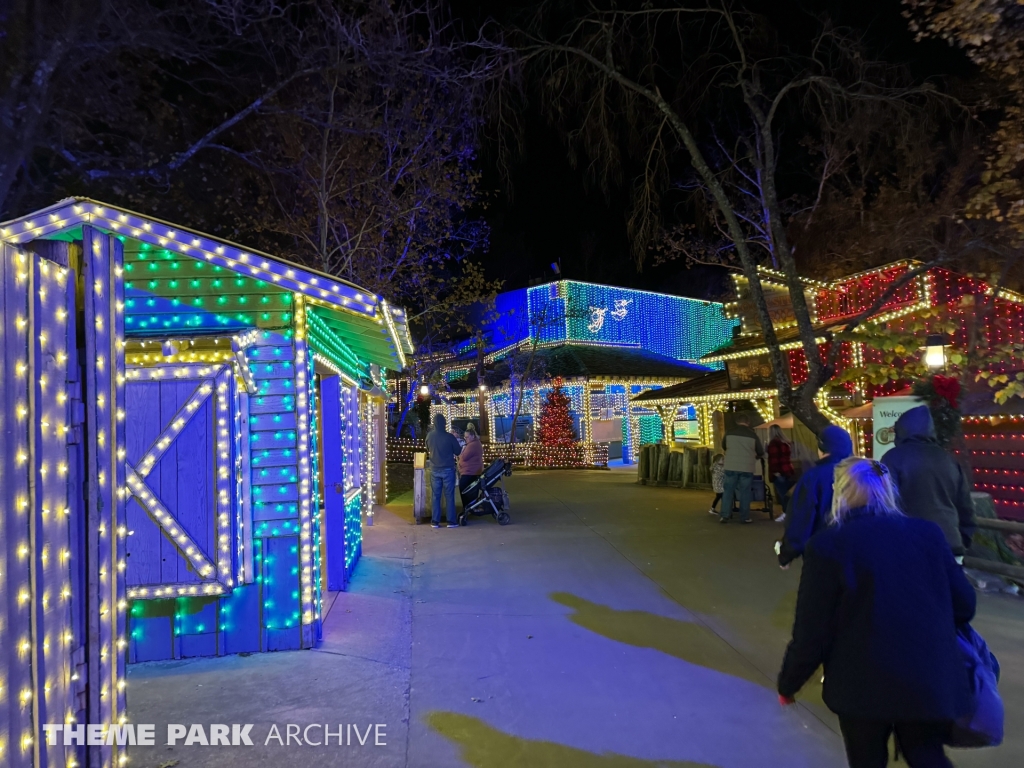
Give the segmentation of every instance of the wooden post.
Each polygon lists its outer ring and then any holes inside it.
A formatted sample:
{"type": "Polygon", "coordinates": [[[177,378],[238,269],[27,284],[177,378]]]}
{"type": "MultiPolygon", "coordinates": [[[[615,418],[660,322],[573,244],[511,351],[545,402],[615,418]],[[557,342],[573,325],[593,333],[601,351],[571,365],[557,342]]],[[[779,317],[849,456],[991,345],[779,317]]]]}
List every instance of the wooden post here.
{"type": "Polygon", "coordinates": [[[667,483],[668,479],[669,464],[670,450],[667,444],[657,444],[657,481],[659,485],[667,483]]]}
{"type": "MultiPolygon", "coordinates": [[[[89,691],[89,723],[115,724],[124,709],[123,669],[126,650],[123,646],[126,603],[124,571],[121,565],[124,555],[124,463],[116,454],[123,445],[123,422],[116,413],[123,402],[123,299],[119,290],[122,253],[120,241],[88,226],[83,226],[83,255],[86,353],[85,402],[87,413],[87,432],[89,436],[87,524],[89,691]]],[[[118,748],[114,746],[93,746],[89,748],[89,761],[97,765],[117,762],[118,748]]]]}
{"type": "Polygon", "coordinates": [[[681,459],[682,487],[687,488],[695,482],[694,461],[695,453],[693,448],[685,447],[681,459]]]}
{"type": "Polygon", "coordinates": [[[490,427],[486,400],[487,396],[486,383],[484,379],[484,345],[482,332],[478,331],[476,340],[477,352],[476,372],[477,376],[478,421],[477,425],[481,441],[485,443],[490,441],[490,427]]]}
{"type": "Polygon", "coordinates": [[[3,757],[12,768],[34,765],[33,751],[21,749],[23,738],[37,739],[33,727],[32,708],[22,704],[18,697],[22,690],[32,691],[33,669],[30,655],[19,647],[21,641],[27,640],[32,629],[30,605],[20,595],[27,595],[30,587],[29,562],[18,551],[29,543],[29,510],[28,381],[29,327],[27,313],[29,286],[28,269],[17,248],[3,243],[0,247],[2,257],[0,299],[2,356],[0,368],[5,383],[0,414],[0,490],[3,507],[3,539],[0,545],[0,601],[3,623],[0,627],[0,646],[3,650],[4,691],[0,698],[0,735],[6,747],[3,757]]]}
{"type": "Polygon", "coordinates": [[[425,515],[427,499],[426,496],[426,472],[425,467],[426,453],[418,452],[414,452],[413,457],[413,509],[414,521],[418,524],[425,515]]]}

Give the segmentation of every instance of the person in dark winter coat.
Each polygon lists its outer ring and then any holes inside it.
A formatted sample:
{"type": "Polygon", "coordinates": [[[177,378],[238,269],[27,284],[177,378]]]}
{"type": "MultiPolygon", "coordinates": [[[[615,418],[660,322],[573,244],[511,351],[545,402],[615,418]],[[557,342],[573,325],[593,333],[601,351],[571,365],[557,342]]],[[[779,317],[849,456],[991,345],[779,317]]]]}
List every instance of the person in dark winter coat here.
{"type": "Polygon", "coordinates": [[[750,515],[751,487],[756,463],[764,456],[764,449],[760,439],[750,426],[750,414],[740,411],[734,418],[734,426],[727,430],[722,440],[722,447],[725,453],[722,510],[720,518],[720,523],[727,523],[731,517],[734,499],[739,498],[739,514],[741,522],[748,524],[752,522],[750,515]]]}
{"type": "Polygon", "coordinates": [[[803,474],[794,489],[789,503],[788,518],[785,534],[777,546],[778,559],[781,566],[785,568],[794,560],[801,556],[810,537],[826,526],[831,512],[833,496],[833,475],[835,467],[839,462],[851,456],[853,452],[852,440],[849,434],[839,427],[832,425],[824,429],[818,437],[818,447],[822,457],[814,466],[803,474]]]}
{"type": "Polygon", "coordinates": [[[769,430],[769,443],[767,447],[768,459],[768,473],[775,490],[775,499],[782,509],[781,515],[774,522],[783,523],[786,517],[787,501],[787,492],[794,486],[796,474],[791,461],[791,445],[778,425],[773,424],[769,430]]]}
{"type": "Polygon", "coordinates": [[[932,521],[941,528],[954,555],[961,557],[970,546],[975,529],[973,505],[970,494],[971,485],[964,471],[951,454],[938,445],[934,424],[929,407],[923,405],[905,412],[895,423],[895,446],[882,457],[882,463],[889,469],[901,499],[904,513],[908,516],[932,521]]]}
{"type": "Polygon", "coordinates": [[[459,529],[457,510],[455,506],[456,462],[462,450],[457,438],[447,431],[447,422],[443,415],[437,413],[434,417],[434,427],[426,436],[426,445],[429,455],[431,466],[432,528],[440,528],[441,517],[442,491],[444,496],[449,528],[459,529]]]}
{"type": "Polygon", "coordinates": [[[805,552],[792,637],[778,679],[780,702],[787,705],[820,665],[824,664],[824,703],[838,715],[851,768],[883,768],[888,762],[888,736],[893,732],[910,768],[952,768],[942,746],[953,720],[969,713],[972,705],[969,677],[957,642],[956,627],[972,619],[976,600],[974,590],[955,561],[939,528],[933,523],[904,516],[897,507],[886,467],[873,460],[850,458],[836,466],[833,524],[810,539],[805,552]]]}

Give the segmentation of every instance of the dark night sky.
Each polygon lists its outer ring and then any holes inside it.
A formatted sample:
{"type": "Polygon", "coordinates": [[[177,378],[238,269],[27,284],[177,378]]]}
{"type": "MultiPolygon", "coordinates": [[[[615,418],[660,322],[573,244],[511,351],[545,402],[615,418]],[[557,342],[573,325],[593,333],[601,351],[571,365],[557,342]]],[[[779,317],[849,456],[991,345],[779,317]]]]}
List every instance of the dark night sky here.
{"type": "MultiPolygon", "coordinates": [[[[490,253],[480,257],[492,277],[504,279],[506,288],[522,287],[535,278],[553,279],[549,264],[560,259],[563,277],[710,298],[728,288],[728,282],[721,270],[710,268],[687,269],[680,261],[652,268],[649,263],[639,273],[630,255],[625,223],[626,197],[621,189],[608,199],[600,192],[586,189],[581,172],[571,168],[563,142],[541,117],[532,114],[527,120],[526,155],[513,172],[514,195],[510,198],[484,147],[482,162],[485,187],[492,193],[486,216],[492,228],[490,253]]],[[[816,17],[826,14],[837,23],[862,32],[873,56],[910,65],[917,77],[965,75],[968,70],[961,55],[940,42],[915,43],[908,29],[898,0],[751,0],[747,6],[767,15],[790,34],[809,38],[816,32],[816,17]]],[[[508,23],[533,4],[512,0],[451,0],[452,13],[470,30],[489,17],[508,23]]]]}

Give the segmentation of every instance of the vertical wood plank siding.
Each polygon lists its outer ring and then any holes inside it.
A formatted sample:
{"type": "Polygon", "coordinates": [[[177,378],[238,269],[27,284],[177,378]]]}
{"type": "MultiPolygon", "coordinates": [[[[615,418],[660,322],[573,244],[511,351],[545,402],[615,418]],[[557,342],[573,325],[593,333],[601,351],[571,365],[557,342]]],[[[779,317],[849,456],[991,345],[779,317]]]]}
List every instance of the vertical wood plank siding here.
{"type": "MultiPolygon", "coordinates": [[[[72,658],[69,521],[67,428],[69,419],[66,380],[68,357],[66,273],[55,265],[37,257],[34,261],[34,307],[32,322],[35,352],[30,374],[34,387],[29,419],[35,432],[32,449],[35,459],[34,498],[31,503],[33,522],[31,550],[34,562],[33,601],[37,616],[34,642],[38,656],[36,711],[37,735],[41,723],[63,722],[72,711],[73,698],[70,693],[72,658]]],[[[62,744],[48,745],[40,741],[38,749],[45,753],[43,763],[52,766],[64,765],[66,754],[62,744]]]]}
{"type": "Polygon", "coordinates": [[[71,549],[68,483],[69,400],[67,386],[69,359],[67,245],[62,243],[41,250],[61,263],[6,244],[0,245],[0,375],[4,385],[0,415],[0,499],[4,513],[0,526],[0,647],[5,651],[0,660],[0,764],[12,766],[64,766],[75,750],[48,744],[39,737],[44,723],[62,722],[76,710],[72,681],[75,635],[72,629],[71,557],[81,557],[71,549]]]}
{"type": "Polygon", "coordinates": [[[33,733],[33,676],[31,648],[32,637],[31,608],[29,600],[30,578],[28,551],[30,533],[28,431],[28,319],[29,271],[23,251],[3,244],[3,325],[3,359],[0,373],[4,382],[3,409],[0,415],[3,443],[0,459],[0,487],[4,494],[3,502],[5,527],[0,558],[0,582],[4,612],[0,626],[0,645],[11,650],[5,654],[6,667],[2,672],[0,696],[0,760],[13,768],[32,765],[33,759],[31,741],[33,733]]]}
{"type": "MultiPolygon", "coordinates": [[[[94,450],[89,454],[88,552],[89,572],[89,644],[92,649],[89,672],[90,714],[96,723],[115,724],[124,716],[123,639],[123,620],[120,615],[126,608],[124,569],[125,499],[123,494],[124,458],[123,427],[119,424],[118,411],[124,404],[115,402],[118,392],[123,393],[123,352],[119,342],[123,335],[123,297],[120,290],[122,249],[120,241],[85,225],[83,232],[86,341],[86,404],[89,432],[94,450]]],[[[117,765],[120,752],[119,747],[106,745],[89,747],[90,761],[105,768],[117,765]]]]}

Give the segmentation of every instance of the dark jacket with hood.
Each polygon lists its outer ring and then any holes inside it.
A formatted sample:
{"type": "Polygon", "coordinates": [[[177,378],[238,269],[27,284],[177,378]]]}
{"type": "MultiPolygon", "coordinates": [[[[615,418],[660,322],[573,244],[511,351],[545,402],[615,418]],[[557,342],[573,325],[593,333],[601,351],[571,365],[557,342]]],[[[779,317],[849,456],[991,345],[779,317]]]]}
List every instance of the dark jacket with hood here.
{"type": "Polygon", "coordinates": [[[904,413],[895,424],[895,446],[883,456],[882,462],[890,471],[900,497],[900,505],[906,515],[934,522],[941,528],[954,555],[963,555],[970,544],[975,529],[973,505],[970,494],[971,486],[964,471],[949,452],[938,445],[934,424],[929,408],[923,404],[904,413]]]}
{"type": "Polygon", "coordinates": [[[818,461],[815,466],[805,472],[794,488],[788,512],[788,519],[778,558],[780,565],[787,565],[802,554],[810,538],[828,524],[832,506],[834,469],[836,464],[852,455],[853,449],[851,437],[845,430],[833,425],[825,428],[818,438],[819,449],[828,455],[818,461]]]}
{"type": "Polygon", "coordinates": [[[435,427],[427,434],[426,443],[432,470],[455,469],[457,458],[463,449],[456,437],[447,431],[447,425],[445,417],[440,414],[435,414],[433,422],[435,427]]]}
{"type": "Polygon", "coordinates": [[[832,525],[812,538],[805,551],[793,632],[778,680],[778,693],[792,697],[822,663],[824,667],[824,704],[841,716],[890,722],[909,721],[950,721],[966,713],[971,705],[968,676],[957,641],[956,627],[974,617],[976,593],[949,551],[941,532],[932,524],[900,515],[877,515],[865,508],[850,510],[841,526],[832,525]]]}

